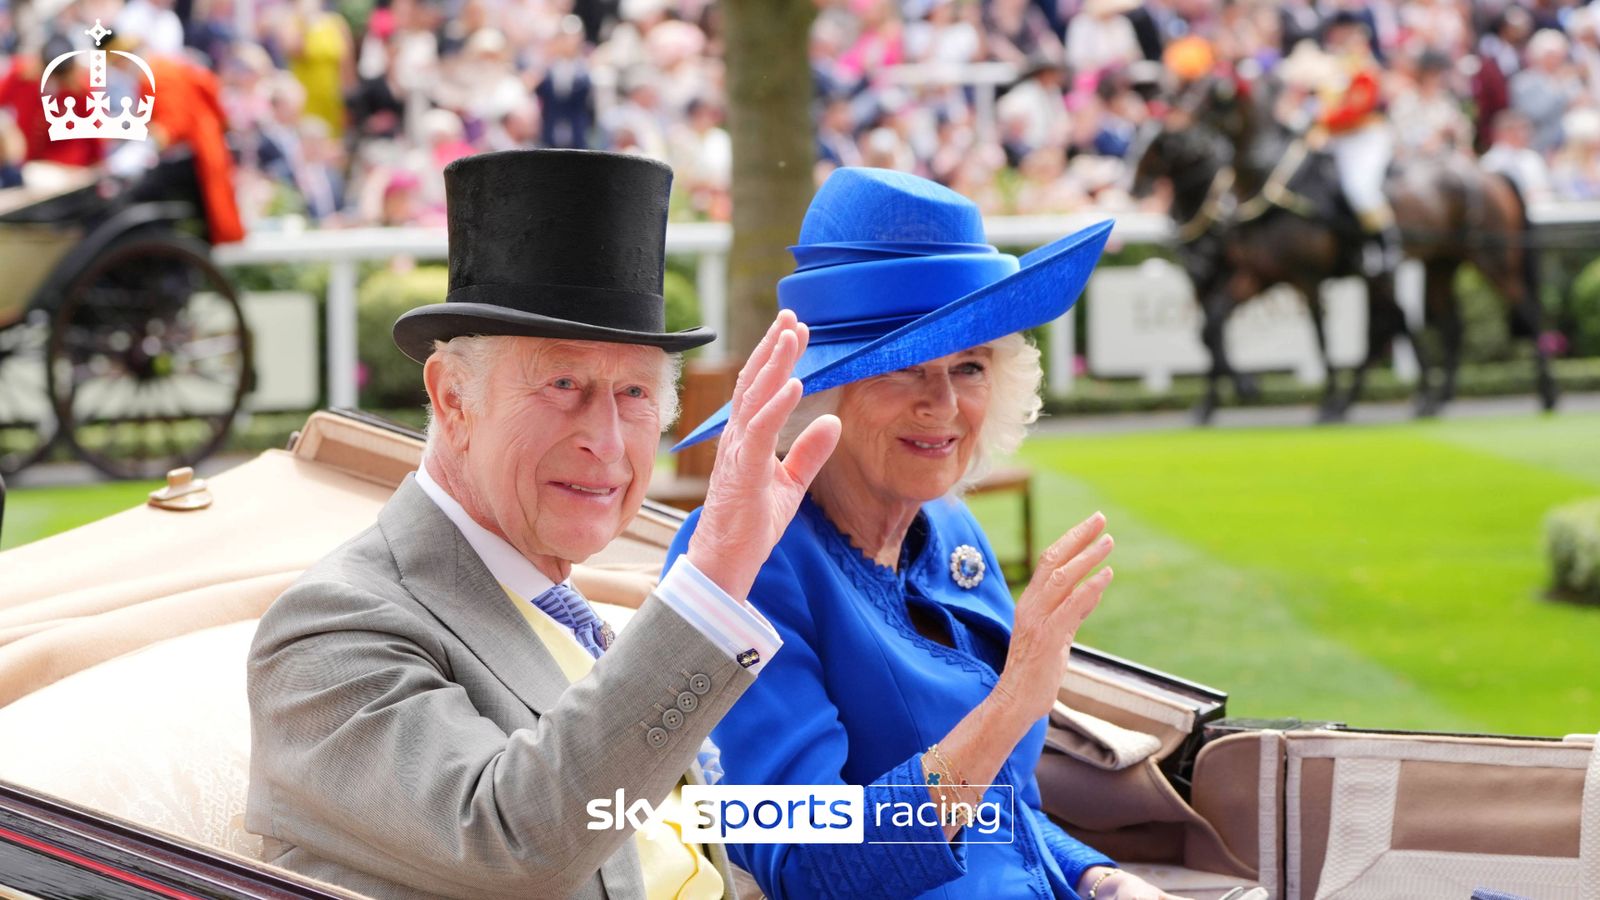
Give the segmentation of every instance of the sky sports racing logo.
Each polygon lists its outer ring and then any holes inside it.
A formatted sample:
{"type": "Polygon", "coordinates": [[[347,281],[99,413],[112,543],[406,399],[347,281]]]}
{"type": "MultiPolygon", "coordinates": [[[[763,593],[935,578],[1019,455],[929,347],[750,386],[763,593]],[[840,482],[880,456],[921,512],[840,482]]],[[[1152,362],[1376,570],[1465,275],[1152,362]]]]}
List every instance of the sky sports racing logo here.
{"type": "Polygon", "coordinates": [[[670,800],[657,805],[643,798],[628,799],[620,788],[612,797],[597,798],[587,803],[588,830],[621,830],[631,827],[652,837],[676,822],[685,843],[930,843],[934,840],[866,840],[866,826],[871,823],[874,834],[905,832],[916,825],[936,829],[953,814],[961,821],[970,821],[966,829],[967,843],[1010,843],[1015,839],[1008,824],[1014,821],[1014,788],[1010,785],[988,785],[982,802],[943,804],[928,798],[925,785],[876,785],[870,798],[862,786],[685,785],[681,790],[681,802],[675,806],[670,800]],[[904,800],[895,789],[910,788],[919,801],[904,800]]]}

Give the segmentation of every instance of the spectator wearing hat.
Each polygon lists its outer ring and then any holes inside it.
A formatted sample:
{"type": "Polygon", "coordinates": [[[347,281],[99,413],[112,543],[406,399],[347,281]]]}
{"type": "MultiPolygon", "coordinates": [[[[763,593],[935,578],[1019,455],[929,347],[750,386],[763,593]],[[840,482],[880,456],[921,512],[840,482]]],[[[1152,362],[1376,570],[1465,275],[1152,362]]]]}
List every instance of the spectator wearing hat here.
{"type": "Polygon", "coordinates": [[[542,143],[550,148],[585,148],[589,146],[593,110],[592,101],[592,84],[587,65],[582,56],[583,32],[581,23],[575,16],[563,18],[559,33],[550,41],[549,48],[552,56],[535,91],[540,104],[542,143]]]}
{"type": "Polygon", "coordinates": [[[1509,80],[1510,106],[1525,117],[1533,128],[1532,148],[1543,154],[1549,154],[1560,145],[1562,138],[1562,119],[1583,90],[1583,83],[1568,63],[1569,41],[1559,31],[1540,30],[1530,38],[1527,48],[1527,65],[1509,80]]]}
{"type": "Polygon", "coordinates": [[[1435,50],[1426,50],[1416,62],[1414,79],[1409,90],[1397,90],[1391,107],[1391,119],[1395,125],[1399,155],[1409,158],[1434,159],[1470,150],[1472,129],[1459,98],[1451,89],[1450,80],[1454,72],[1449,58],[1435,50]]]}
{"type": "Polygon", "coordinates": [[[1132,24],[1125,14],[1139,7],[1139,0],[1087,0],[1079,12],[1068,23],[1065,48],[1065,62],[1079,75],[1096,73],[1108,68],[1128,65],[1144,56],[1132,24]]]}
{"type": "Polygon", "coordinates": [[[1017,162],[1033,150],[1049,147],[1062,148],[1066,147],[1071,125],[1065,98],[1065,69],[1059,59],[1041,55],[1032,59],[1016,84],[997,103],[997,114],[1007,123],[1007,137],[1012,143],[1012,152],[1018,153],[1017,162]]]}
{"type": "Polygon", "coordinates": [[[1496,141],[1492,126],[1499,113],[1510,106],[1509,79],[1521,69],[1522,46],[1533,32],[1533,20],[1526,10],[1512,3],[1492,19],[1488,27],[1478,40],[1476,51],[1477,68],[1472,80],[1472,95],[1476,113],[1475,147],[1482,153],[1496,141]]]}
{"type": "Polygon", "coordinates": [[[1537,201],[1549,196],[1551,183],[1549,170],[1543,155],[1532,147],[1533,128],[1526,116],[1515,110],[1504,110],[1496,117],[1493,127],[1495,142],[1479,161],[1486,170],[1504,175],[1512,180],[1526,200],[1537,201]]]}
{"type": "Polygon", "coordinates": [[[1589,201],[1600,200],[1600,109],[1591,106],[1575,109],[1567,114],[1563,123],[1564,143],[1554,156],[1551,167],[1551,179],[1555,195],[1563,199],[1589,201]]]}
{"type": "Polygon", "coordinates": [[[904,31],[905,58],[908,62],[941,64],[955,66],[964,65],[981,60],[985,51],[979,4],[970,0],[933,0],[924,19],[906,23],[904,31]]]}
{"type": "Polygon", "coordinates": [[[1046,58],[1061,59],[1064,51],[1061,41],[1040,9],[1029,0],[991,0],[985,5],[984,21],[988,37],[989,54],[996,60],[1024,68],[1033,59],[1046,58]]]}

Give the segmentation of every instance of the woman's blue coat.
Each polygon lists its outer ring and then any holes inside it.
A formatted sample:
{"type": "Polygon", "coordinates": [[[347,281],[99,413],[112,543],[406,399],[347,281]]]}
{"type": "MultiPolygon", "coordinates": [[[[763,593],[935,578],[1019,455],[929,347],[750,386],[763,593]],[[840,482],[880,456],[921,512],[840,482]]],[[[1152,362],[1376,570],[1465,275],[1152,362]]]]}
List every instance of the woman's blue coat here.
{"type": "MultiPolygon", "coordinates": [[[[969,827],[958,842],[947,842],[936,825],[893,825],[893,802],[927,803],[920,754],[945,735],[991,691],[1003,664],[1013,624],[1014,604],[986,538],[964,504],[946,498],[924,505],[912,533],[925,536],[919,551],[897,571],[872,563],[833,526],[819,506],[807,498],[759,575],[748,599],[778,630],[784,645],[713,733],[728,784],[853,784],[866,786],[865,843],[734,845],[732,855],[772,898],[1069,898],[1084,869],[1112,861],[1067,835],[1041,812],[1035,772],[1047,728],[1043,718],[1027,733],[998,773],[986,797],[1002,806],[1001,826],[991,836],[969,827]],[[961,544],[978,550],[987,572],[977,586],[964,590],[951,575],[951,555],[961,544]],[[924,637],[912,626],[908,604],[943,624],[955,643],[954,649],[924,637]],[[881,818],[871,814],[878,802],[888,811],[881,818]]],[[[669,551],[667,565],[685,550],[699,519],[698,511],[689,517],[669,551]]]]}

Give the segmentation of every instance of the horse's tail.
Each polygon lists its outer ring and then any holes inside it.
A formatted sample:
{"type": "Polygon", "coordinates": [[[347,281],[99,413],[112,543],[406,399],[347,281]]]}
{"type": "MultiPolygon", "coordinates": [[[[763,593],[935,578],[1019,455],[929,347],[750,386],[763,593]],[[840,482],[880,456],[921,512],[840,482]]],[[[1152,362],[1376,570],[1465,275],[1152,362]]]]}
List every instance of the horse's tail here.
{"type": "MultiPolygon", "coordinates": [[[[1495,176],[1503,179],[1517,201],[1518,215],[1516,244],[1520,247],[1520,270],[1517,274],[1522,280],[1526,302],[1540,303],[1540,277],[1538,248],[1533,240],[1533,227],[1526,195],[1514,179],[1502,172],[1495,176]]],[[[1514,314],[1510,317],[1512,333],[1518,336],[1525,336],[1537,339],[1538,335],[1520,335],[1526,328],[1520,325],[1520,317],[1514,314]]]]}

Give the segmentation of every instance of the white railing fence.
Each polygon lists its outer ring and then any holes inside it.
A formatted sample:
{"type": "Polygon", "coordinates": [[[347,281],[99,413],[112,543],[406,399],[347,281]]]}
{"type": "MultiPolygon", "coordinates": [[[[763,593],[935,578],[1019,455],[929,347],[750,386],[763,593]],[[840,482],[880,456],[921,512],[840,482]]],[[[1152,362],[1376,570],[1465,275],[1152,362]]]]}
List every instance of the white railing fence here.
{"type": "MultiPolygon", "coordinates": [[[[366,228],[252,233],[244,242],[216,248],[215,259],[222,266],[273,264],[324,265],[330,267],[326,301],[326,365],[329,405],[352,408],[358,406],[357,298],[359,262],[406,256],[423,262],[447,259],[447,233],[434,228],[366,228]]],[[[727,258],[732,228],[724,223],[685,223],[669,225],[665,248],[669,255],[695,257],[701,321],[721,334],[727,334],[727,258]]],[[[1010,250],[1029,250],[1109,217],[1109,213],[1086,213],[1050,216],[994,217],[984,223],[991,244],[1010,250]]],[[[1047,352],[1048,393],[1059,397],[1071,391],[1073,378],[1074,318],[1067,314],[1050,325],[1047,352]]],[[[1169,245],[1174,239],[1174,229],[1167,216],[1150,213],[1117,213],[1110,246],[1169,245]]],[[[1565,203],[1533,207],[1535,226],[1600,223],[1600,203],[1565,203]]],[[[1421,319],[1421,285],[1415,278],[1401,278],[1400,301],[1415,322],[1421,319]]],[[[710,360],[725,357],[724,343],[714,342],[703,351],[710,360]]],[[[1145,378],[1153,386],[1160,386],[1171,374],[1157,370],[1145,378]]]]}

